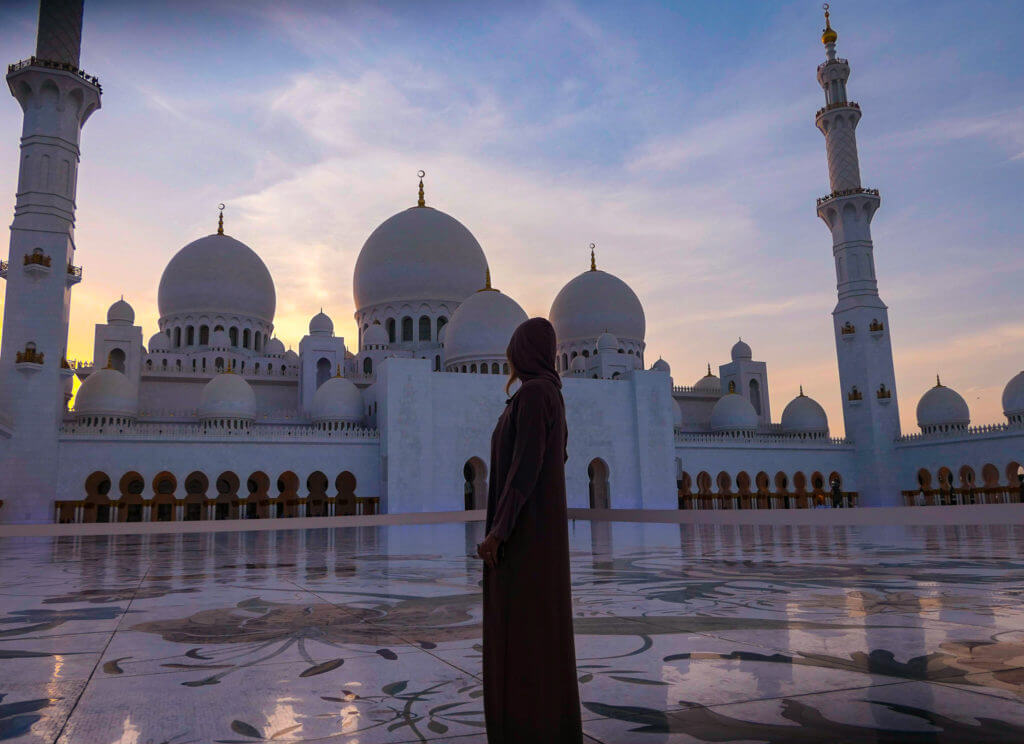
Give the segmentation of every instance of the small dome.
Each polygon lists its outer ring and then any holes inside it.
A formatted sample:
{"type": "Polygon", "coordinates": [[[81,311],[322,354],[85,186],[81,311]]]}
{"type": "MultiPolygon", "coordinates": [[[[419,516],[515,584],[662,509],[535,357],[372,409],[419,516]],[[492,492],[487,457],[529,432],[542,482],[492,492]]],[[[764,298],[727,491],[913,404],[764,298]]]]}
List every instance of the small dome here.
{"type": "Polygon", "coordinates": [[[710,369],[709,364],[707,374],[695,383],[693,387],[695,391],[711,393],[721,391],[721,383],[720,378],[713,374],[710,369]]]}
{"type": "Polygon", "coordinates": [[[549,319],[554,327],[559,344],[575,341],[598,338],[603,332],[608,332],[621,339],[639,343],[645,339],[645,314],[639,298],[627,284],[612,274],[597,269],[586,271],[569,281],[559,292],[552,304],[549,314],[549,319]]]}
{"type": "Polygon", "coordinates": [[[315,422],[334,422],[361,423],[363,419],[363,402],[361,392],[351,380],[340,376],[330,378],[323,383],[316,391],[313,398],[311,415],[315,422]]]}
{"type": "Polygon", "coordinates": [[[663,359],[661,357],[653,364],[651,370],[656,371],[663,372],[669,374],[671,373],[671,369],[669,364],[663,359]]]}
{"type": "Polygon", "coordinates": [[[396,214],[377,227],[364,244],[357,259],[353,275],[355,305],[358,310],[387,302],[419,301],[432,300],[461,302],[477,290],[487,269],[487,262],[482,249],[470,231],[457,220],[443,212],[426,206],[410,208],[396,214]]]}
{"type": "Polygon", "coordinates": [[[230,346],[230,338],[227,332],[223,328],[213,331],[210,337],[210,341],[209,346],[213,348],[220,348],[225,349],[230,346]]]}
{"type": "Polygon", "coordinates": [[[1024,370],[1012,378],[1005,387],[1002,396],[1002,403],[1004,414],[1008,417],[1018,417],[1024,414],[1024,370]]]}
{"type": "Polygon", "coordinates": [[[597,338],[597,348],[599,352],[604,352],[617,353],[618,339],[609,332],[605,331],[597,338]]]}
{"type": "Polygon", "coordinates": [[[485,289],[477,291],[460,304],[445,327],[445,364],[484,359],[504,358],[513,331],[528,319],[524,310],[511,298],[495,289],[485,289]]]}
{"type": "Polygon", "coordinates": [[[121,298],[110,306],[107,313],[107,324],[130,325],[134,324],[135,315],[134,311],[130,304],[121,298]]]}
{"type": "Polygon", "coordinates": [[[110,368],[103,368],[95,371],[87,377],[78,390],[74,408],[77,417],[88,415],[103,415],[135,418],[137,412],[137,397],[133,386],[127,376],[117,370],[110,368]]]}
{"type": "Polygon", "coordinates": [[[956,391],[951,388],[944,386],[937,380],[936,386],[927,391],[921,398],[917,406],[917,419],[919,427],[925,432],[934,430],[939,427],[966,428],[970,423],[970,413],[968,405],[962,397],[956,391]]]}
{"type": "Polygon", "coordinates": [[[215,375],[202,389],[198,411],[199,419],[221,418],[251,420],[255,419],[256,407],[255,395],[249,383],[237,374],[226,372],[215,375]]]}
{"type": "Polygon", "coordinates": [[[289,349],[284,353],[283,357],[286,362],[290,364],[297,364],[299,361],[299,356],[293,349],[289,349]]]}
{"type": "Polygon", "coordinates": [[[808,435],[828,435],[828,425],[827,416],[822,406],[813,399],[804,395],[802,389],[800,394],[786,405],[781,417],[781,427],[786,433],[808,435]]]}
{"type": "MultiPolygon", "coordinates": [[[[389,338],[387,332],[379,322],[375,322],[366,329],[363,334],[363,349],[369,346],[378,347],[382,346],[387,347],[389,343],[389,338]]],[[[444,331],[444,327],[442,327],[442,332],[444,331]]]]}
{"type": "Polygon", "coordinates": [[[283,342],[274,337],[267,341],[262,352],[267,356],[283,356],[285,352],[285,348],[283,342]]]}
{"type": "Polygon", "coordinates": [[[189,243],[172,258],[163,272],[158,289],[158,306],[161,317],[190,313],[220,313],[257,319],[269,324],[273,322],[276,303],[276,295],[273,280],[266,266],[257,254],[242,242],[223,234],[212,234],[189,243]]]}
{"type": "Polygon", "coordinates": [[[333,336],[334,330],[333,320],[322,311],[312,317],[309,323],[309,335],[320,335],[333,336]]]}
{"type": "Polygon", "coordinates": [[[751,347],[740,339],[732,348],[731,353],[731,357],[733,361],[744,360],[748,360],[752,359],[752,352],[751,347]]]}
{"type": "Polygon", "coordinates": [[[680,428],[683,424],[683,414],[681,406],[677,400],[673,399],[673,422],[674,428],[680,428]]]}
{"type": "Polygon", "coordinates": [[[586,359],[582,356],[576,356],[571,360],[569,368],[571,372],[584,372],[586,368],[586,359]]]}
{"type": "Polygon", "coordinates": [[[758,416],[750,402],[740,395],[735,393],[725,395],[716,402],[711,413],[710,423],[712,431],[720,432],[737,431],[751,431],[756,430],[758,423],[758,416]]]}
{"type": "Polygon", "coordinates": [[[170,341],[166,334],[162,332],[158,332],[150,338],[147,347],[149,353],[161,351],[166,351],[170,349],[170,341]]]}

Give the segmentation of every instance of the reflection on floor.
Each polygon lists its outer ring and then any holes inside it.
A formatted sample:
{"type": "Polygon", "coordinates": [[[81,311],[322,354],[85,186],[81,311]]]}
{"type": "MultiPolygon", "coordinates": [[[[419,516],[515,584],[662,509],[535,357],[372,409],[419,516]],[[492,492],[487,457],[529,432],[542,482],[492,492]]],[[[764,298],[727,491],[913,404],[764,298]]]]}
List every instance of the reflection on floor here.
{"type": "MultiPolygon", "coordinates": [[[[466,556],[482,537],[479,523],[268,532],[0,540],[0,741],[178,744],[193,742],[484,742],[480,679],[479,562],[466,556]]],[[[591,742],[847,742],[859,744],[906,741],[975,744],[1024,740],[1024,526],[794,528],[575,522],[571,527],[578,665],[585,730],[591,742]]]]}

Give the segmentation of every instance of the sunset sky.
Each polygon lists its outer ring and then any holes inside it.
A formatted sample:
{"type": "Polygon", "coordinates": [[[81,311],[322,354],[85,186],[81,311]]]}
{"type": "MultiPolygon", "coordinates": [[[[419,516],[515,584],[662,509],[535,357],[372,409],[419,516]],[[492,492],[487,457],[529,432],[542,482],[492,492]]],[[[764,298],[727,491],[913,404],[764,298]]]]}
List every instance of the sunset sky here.
{"type": "MultiPolygon", "coordinates": [[[[148,337],[157,330],[156,290],[163,267],[181,246],[216,229],[217,202],[226,202],[226,231],[258,251],[277,282],[277,336],[294,348],[321,305],[354,348],[352,269],[363,241],[382,220],[416,202],[416,170],[426,169],[427,202],[462,221],[487,253],[495,286],[516,299],[530,315],[546,315],[558,288],[589,265],[588,243],[597,242],[597,265],[627,281],[642,300],[647,316],[647,360],[667,359],[676,384],[689,385],[727,358],[738,335],[767,363],[774,418],[802,386],[826,408],[834,435],[843,431],[831,319],[836,291],[830,235],[815,214],[815,198],[829,191],[823,138],[812,124],[823,101],[814,73],[822,58],[820,2],[675,2],[195,2],[147,3],[86,1],[82,67],[103,82],[103,107],[84,127],[78,196],[77,257],[85,280],[74,289],[69,357],[90,359],[94,326],[123,292],[148,337]]],[[[851,60],[849,94],[864,110],[858,133],[863,183],[881,190],[883,204],[873,224],[879,291],[888,305],[904,431],[916,431],[915,405],[938,373],[966,398],[975,424],[1002,422],[1000,395],[1006,382],[1024,367],[1024,100],[1019,52],[1024,2],[834,0],[831,9],[840,55],[851,60]]],[[[37,5],[33,0],[6,0],[0,7],[0,45],[9,63],[33,54],[37,5]]],[[[12,97],[0,107],[0,191],[13,209],[22,111],[12,97]]]]}

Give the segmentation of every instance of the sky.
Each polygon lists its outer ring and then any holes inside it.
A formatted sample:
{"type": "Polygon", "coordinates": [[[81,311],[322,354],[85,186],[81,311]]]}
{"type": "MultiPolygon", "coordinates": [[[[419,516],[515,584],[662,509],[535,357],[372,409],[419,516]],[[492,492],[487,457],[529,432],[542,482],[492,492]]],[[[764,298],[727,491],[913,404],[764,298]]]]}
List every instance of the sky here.
{"type": "MultiPolygon", "coordinates": [[[[294,348],[321,305],[354,348],[352,269],[365,238],[389,216],[415,203],[418,169],[426,170],[427,203],[455,216],[473,232],[486,252],[495,286],[518,301],[529,314],[546,316],[558,288],[589,266],[588,243],[597,243],[597,265],[627,281],[646,308],[646,360],[667,359],[676,385],[689,385],[725,361],[739,336],[767,363],[774,419],[801,386],[826,408],[834,436],[844,432],[830,312],[836,300],[830,233],[815,215],[815,198],[829,191],[823,138],[812,122],[824,99],[814,74],[823,57],[821,6],[815,2],[434,2],[264,2],[244,0],[156,3],[86,1],[82,67],[103,82],[103,104],[83,128],[75,244],[85,280],[74,288],[68,357],[91,359],[94,326],[121,294],[133,305],[145,339],[157,331],[156,293],[162,269],[180,247],[215,230],[218,203],[224,202],[226,231],[259,252],[276,281],[278,337],[294,348]]],[[[872,224],[879,291],[888,306],[903,430],[916,432],[915,405],[938,374],[967,399],[974,424],[1002,422],[1001,389],[1024,365],[1024,218],[1020,188],[1024,170],[1024,72],[1016,62],[1024,21],[1024,2],[835,0],[831,5],[840,56],[850,59],[849,95],[864,111],[857,133],[863,184],[881,189],[882,205],[872,224]]],[[[33,53],[37,7],[31,0],[0,2],[0,47],[12,63],[33,53]]],[[[0,109],[0,188],[13,208],[22,111],[12,97],[0,109]]]]}

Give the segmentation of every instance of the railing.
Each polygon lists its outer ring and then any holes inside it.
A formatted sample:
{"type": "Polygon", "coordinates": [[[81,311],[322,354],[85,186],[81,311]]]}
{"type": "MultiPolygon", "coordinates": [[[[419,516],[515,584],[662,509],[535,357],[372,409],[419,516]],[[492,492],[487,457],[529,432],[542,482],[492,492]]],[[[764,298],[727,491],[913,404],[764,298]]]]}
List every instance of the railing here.
{"type": "Polygon", "coordinates": [[[833,192],[827,195],[818,198],[816,202],[819,207],[826,202],[836,198],[858,194],[864,194],[872,196],[880,196],[880,191],[876,189],[858,187],[833,192]]]}
{"type": "Polygon", "coordinates": [[[839,508],[857,508],[859,499],[858,491],[840,491],[835,501],[832,493],[823,491],[798,493],[786,491],[766,492],[755,493],[706,493],[702,494],[678,493],[678,507],[683,510],[770,510],[805,509],[818,507],[839,508]]]}
{"type": "Polygon", "coordinates": [[[817,445],[834,446],[848,446],[854,444],[850,439],[815,435],[786,434],[776,431],[748,433],[712,432],[689,432],[676,430],[674,438],[676,442],[685,443],[696,443],[725,444],[735,442],[745,442],[755,444],[785,444],[790,445],[797,443],[809,446],[817,445]]]}
{"type": "Polygon", "coordinates": [[[34,253],[24,255],[23,262],[23,266],[37,265],[49,268],[51,265],[52,261],[51,257],[40,252],[32,252],[34,253]]]}
{"type": "Polygon", "coordinates": [[[1017,432],[1020,436],[1024,437],[1024,428],[1018,425],[1002,424],[988,424],[968,427],[956,430],[940,431],[933,431],[926,433],[907,434],[896,438],[895,443],[904,443],[924,440],[945,439],[961,439],[966,437],[1005,434],[1013,432],[1017,432]]]}
{"type": "Polygon", "coordinates": [[[814,118],[820,117],[825,112],[841,108],[852,108],[859,111],[860,107],[858,103],[850,101],[846,101],[842,102],[835,102],[828,104],[817,111],[814,118]]]}
{"type": "Polygon", "coordinates": [[[40,365],[44,363],[44,353],[31,349],[27,349],[23,351],[17,351],[15,362],[17,364],[27,363],[40,365]]]}
{"type": "Polygon", "coordinates": [[[64,71],[72,73],[76,75],[86,82],[96,87],[99,92],[103,91],[98,77],[88,74],[83,70],[72,64],[43,59],[34,56],[8,65],[8,75],[26,68],[34,66],[64,71]]]}
{"type": "Polygon", "coordinates": [[[696,392],[701,393],[720,393],[721,389],[720,384],[718,387],[709,389],[699,389],[695,386],[673,386],[673,392],[684,393],[696,392]]]}
{"type": "Polygon", "coordinates": [[[833,65],[840,64],[849,65],[848,60],[844,58],[838,58],[827,60],[819,65],[818,68],[821,69],[833,65]]]}
{"type": "Polygon", "coordinates": [[[111,426],[87,426],[79,423],[65,422],[59,429],[60,437],[68,439],[91,439],[99,437],[107,437],[115,439],[152,440],[236,440],[259,442],[325,441],[379,441],[379,430],[364,427],[342,430],[325,430],[312,425],[266,424],[244,429],[230,429],[206,428],[199,423],[156,422],[137,423],[123,427],[111,426]]]}
{"type": "Polygon", "coordinates": [[[951,506],[977,504],[1022,503],[1022,489],[1008,486],[995,486],[991,487],[939,489],[923,489],[905,490],[901,492],[906,506],[951,506]]]}
{"type": "Polygon", "coordinates": [[[82,267],[77,267],[69,263],[67,267],[67,274],[73,277],[81,279],[82,275],[82,267]]]}
{"type": "Polygon", "coordinates": [[[5,278],[8,276],[9,265],[7,261],[0,260],[0,277],[5,278]]]}

